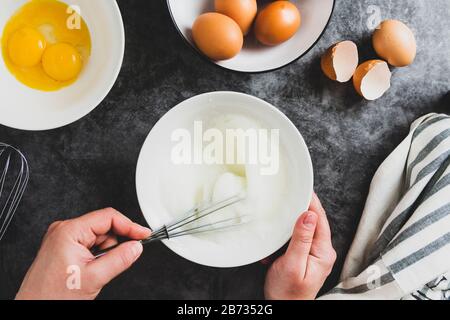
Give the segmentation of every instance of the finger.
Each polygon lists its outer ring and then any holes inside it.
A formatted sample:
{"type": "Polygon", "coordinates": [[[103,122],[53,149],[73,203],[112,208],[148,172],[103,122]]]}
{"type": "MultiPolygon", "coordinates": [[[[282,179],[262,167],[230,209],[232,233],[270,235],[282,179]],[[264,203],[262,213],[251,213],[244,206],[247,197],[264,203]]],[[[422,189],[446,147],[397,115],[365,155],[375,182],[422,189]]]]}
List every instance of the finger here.
{"type": "Polygon", "coordinates": [[[322,264],[318,262],[316,258],[310,256],[310,258],[305,276],[305,282],[308,286],[308,289],[315,292],[319,292],[330,273],[330,270],[324,268],[322,264]]]}
{"type": "Polygon", "coordinates": [[[303,279],[305,275],[308,259],[311,248],[316,227],[318,218],[317,214],[311,211],[305,213],[298,219],[294,229],[293,234],[284,258],[289,268],[294,268],[298,270],[299,276],[303,279]]]}
{"type": "Polygon", "coordinates": [[[322,205],[320,200],[315,192],[314,192],[310,203],[309,210],[315,212],[319,214],[325,214],[325,211],[322,205]]]}
{"type": "Polygon", "coordinates": [[[101,250],[109,248],[119,243],[116,236],[112,235],[110,236],[109,236],[102,242],[97,245],[98,249],[101,250]]]}
{"type": "Polygon", "coordinates": [[[315,257],[321,260],[327,260],[330,254],[330,252],[334,251],[332,244],[331,233],[329,225],[327,221],[326,216],[319,216],[317,223],[316,232],[313,241],[310,254],[315,257]]]}
{"type": "Polygon", "coordinates": [[[311,256],[307,273],[311,273],[310,271],[314,269],[320,270],[326,278],[331,270],[336,259],[336,253],[333,247],[332,243],[330,226],[324,209],[319,199],[314,193],[310,208],[318,211],[319,215],[316,231],[311,249],[311,256]]]}
{"type": "Polygon", "coordinates": [[[318,221],[314,237],[318,242],[322,242],[326,243],[331,244],[331,232],[328,220],[324,209],[317,195],[314,192],[313,195],[309,210],[317,213],[318,217],[318,221]]]}
{"type": "Polygon", "coordinates": [[[141,243],[137,241],[129,241],[120,245],[103,256],[89,263],[88,268],[88,272],[90,272],[97,281],[98,289],[100,289],[120,274],[126,270],[139,258],[143,251],[143,247],[141,243]]]}
{"type": "Polygon", "coordinates": [[[313,241],[311,248],[310,255],[318,259],[319,260],[325,262],[322,264],[328,264],[329,260],[333,260],[330,257],[335,255],[331,240],[329,239],[318,239],[314,238],[313,241]]]}
{"type": "Polygon", "coordinates": [[[86,228],[93,232],[96,236],[104,235],[111,231],[120,236],[138,240],[148,237],[151,233],[150,229],[144,227],[134,223],[128,218],[114,209],[110,208],[106,208],[89,213],[76,219],[86,228]]]}
{"type": "Polygon", "coordinates": [[[97,237],[96,238],[94,244],[94,246],[98,246],[102,244],[110,235],[106,234],[105,235],[101,235],[97,237]]]}
{"type": "Polygon", "coordinates": [[[271,264],[274,260],[274,258],[271,254],[271,256],[269,256],[260,260],[260,263],[263,265],[267,265],[271,264]]]}
{"type": "Polygon", "coordinates": [[[307,269],[306,273],[305,278],[314,279],[318,280],[321,279],[325,280],[331,272],[333,267],[336,260],[336,253],[334,249],[330,246],[331,247],[324,248],[323,253],[320,257],[311,254],[309,258],[307,269]]]}

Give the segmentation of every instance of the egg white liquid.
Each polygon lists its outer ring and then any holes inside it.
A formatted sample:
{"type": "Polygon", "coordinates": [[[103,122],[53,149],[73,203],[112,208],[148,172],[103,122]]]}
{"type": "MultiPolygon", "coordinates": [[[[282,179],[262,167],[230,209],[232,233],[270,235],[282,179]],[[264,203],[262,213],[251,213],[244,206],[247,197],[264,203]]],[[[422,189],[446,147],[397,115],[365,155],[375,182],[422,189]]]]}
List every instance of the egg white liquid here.
{"type": "MultiPolygon", "coordinates": [[[[235,195],[245,193],[246,197],[242,201],[201,219],[189,227],[212,223],[226,219],[235,219],[234,223],[240,223],[244,218],[251,221],[237,227],[228,228],[222,231],[214,231],[192,235],[206,241],[212,242],[221,246],[226,245],[239,249],[239,244],[248,239],[256,240],[255,238],[263,240],[274,235],[273,227],[278,219],[284,219],[290,212],[285,210],[288,192],[288,164],[283,148],[279,148],[279,165],[277,173],[273,175],[261,175],[261,164],[175,164],[169,160],[166,167],[161,169],[165,176],[161,179],[161,192],[162,202],[172,219],[179,217],[189,210],[201,204],[220,201],[235,195]]],[[[226,129],[266,129],[263,124],[246,116],[234,114],[202,118],[204,130],[215,128],[221,131],[224,137],[226,129]]],[[[236,155],[247,150],[234,150],[236,155]]],[[[230,150],[224,147],[224,157],[230,150]]],[[[284,233],[287,231],[277,230],[284,233]]]]}

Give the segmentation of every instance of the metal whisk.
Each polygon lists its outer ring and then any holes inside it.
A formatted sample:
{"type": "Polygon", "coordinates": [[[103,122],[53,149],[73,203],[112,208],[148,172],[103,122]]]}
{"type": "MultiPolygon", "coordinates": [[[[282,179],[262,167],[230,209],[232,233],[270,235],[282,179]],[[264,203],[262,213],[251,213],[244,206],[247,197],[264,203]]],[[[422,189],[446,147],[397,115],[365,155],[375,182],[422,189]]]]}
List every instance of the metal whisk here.
{"type": "Polygon", "coordinates": [[[20,202],[27,186],[29,178],[29,169],[27,161],[23,154],[17,149],[9,145],[0,142],[0,241],[1,241],[6,232],[7,229],[10,224],[20,202]]]}
{"type": "MultiPolygon", "coordinates": [[[[251,218],[246,215],[239,217],[239,221],[235,218],[229,218],[215,221],[211,223],[207,223],[200,225],[195,225],[193,223],[213,214],[218,212],[224,208],[232,205],[241,201],[245,198],[246,195],[240,194],[215,203],[204,204],[191,209],[179,218],[169,223],[154,231],[150,237],[139,241],[144,245],[151,242],[180,237],[188,235],[210,232],[214,231],[214,232],[223,230],[245,224],[250,222],[251,218]]],[[[102,256],[119,245],[120,244],[95,252],[95,258],[98,258],[102,256]]]]}

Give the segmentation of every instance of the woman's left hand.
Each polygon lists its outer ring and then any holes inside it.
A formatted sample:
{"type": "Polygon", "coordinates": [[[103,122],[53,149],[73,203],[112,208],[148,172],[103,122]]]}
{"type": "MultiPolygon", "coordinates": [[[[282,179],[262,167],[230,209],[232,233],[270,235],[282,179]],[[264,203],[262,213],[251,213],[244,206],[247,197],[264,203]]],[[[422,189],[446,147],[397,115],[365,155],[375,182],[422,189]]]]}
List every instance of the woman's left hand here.
{"type": "Polygon", "coordinates": [[[333,266],[336,259],[336,253],[332,246],[330,229],[325,211],[322,206],[318,197],[314,194],[308,211],[301,215],[297,222],[288,248],[285,254],[276,260],[270,268],[266,277],[265,286],[265,299],[298,300],[308,300],[315,299],[324,282],[331,272],[333,266]]]}

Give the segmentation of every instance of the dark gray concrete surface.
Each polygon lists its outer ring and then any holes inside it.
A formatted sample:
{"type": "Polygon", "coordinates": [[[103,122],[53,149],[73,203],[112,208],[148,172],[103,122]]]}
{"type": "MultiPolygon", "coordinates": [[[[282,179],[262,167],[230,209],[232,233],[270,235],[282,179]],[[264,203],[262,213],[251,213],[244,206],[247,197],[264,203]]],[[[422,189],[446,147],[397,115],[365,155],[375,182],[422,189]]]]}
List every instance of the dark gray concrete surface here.
{"type": "MultiPolygon", "coordinates": [[[[326,288],[336,283],[343,260],[350,244],[360,217],[371,178],[377,167],[407,133],[410,123],[419,116],[429,112],[448,112],[450,108],[448,93],[450,89],[450,2],[446,0],[337,0],[334,14],[327,30],[314,49],[298,61],[280,70],[265,74],[239,74],[220,69],[202,59],[184,43],[173,27],[164,1],[119,0],[126,30],[126,50],[124,64],[116,85],[100,106],[82,120],[60,129],[44,132],[23,132],[0,126],[0,141],[18,146],[28,157],[31,169],[31,179],[26,194],[6,237],[0,244],[0,298],[13,298],[27,269],[33,260],[46,229],[52,221],[74,217],[91,210],[107,206],[113,206],[138,222],[144,223],[136,196],[134,175],[139,150],[147,134],[158,119],[173,106],[185,99],[204,92],[219,90],[241,91],[266,100],[281,109],[298,127],[309,146],[314,165],[316,190],[328,212],[333,234],[333,243],[340,257],[326,288]],[[375,56],[369,40],[371,32],[366,26],[369,5],[380,6],[382,18],[395,18],[406,22],[415,32],[418,44],[418,57],[412,66],[393,70],[392,88],[385,96],[374,102],[367,102],[358,97],[350,84],[338,84],[325,79],[320,70],[320,56],[327,47],[338,40],[351,39],[359,45],[362,61],[375,56]]],[[[146,248],[143,256],[132,269],[105,288],[100,298],[152,299],[261,298],[266,267],[258,263],[246,267],[223,270],[196,265],[178,256],[161,244],[154,244],[146,248]]]]}

